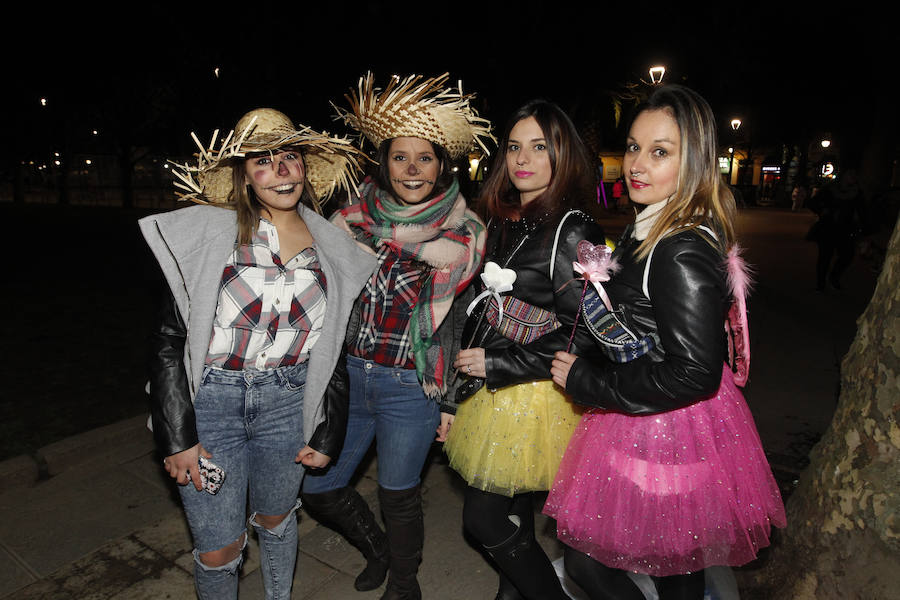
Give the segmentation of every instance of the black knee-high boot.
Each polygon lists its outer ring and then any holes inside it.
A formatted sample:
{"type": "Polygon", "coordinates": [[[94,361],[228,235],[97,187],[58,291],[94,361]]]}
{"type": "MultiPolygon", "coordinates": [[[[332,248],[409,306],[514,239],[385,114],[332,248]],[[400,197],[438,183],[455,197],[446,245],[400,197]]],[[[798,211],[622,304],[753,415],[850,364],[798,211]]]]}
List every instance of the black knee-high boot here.
{"type": "Polygon", "coordinates": [[[380,600],[421,600],[421,592],[417,579],[417,573],[421,559],[424,542],[424,524],[420,489],[419,485],[406,490],[389,490],[379,486],[378,493],[384,519],[390,552],[390,567],[387,588],[380,600]]]}
{"type": "Polygon", "coordinates": [[[500,573],[500,587],[495,600],[549,599],[566,599],[553,566],[534,536],[534,508],[532,502],[532,494],[520,494],[511,498],[470,487],[466,489],[463,515],[464,527],[482,546],[494,560],[500,573]]]}
{"type": "MultiPolygon", "coordinates": [[[[534,516],[529,502],[529,510],[518,515],[521,520],[514,533],[507,539],[497,545],[484,547],[508,580],[513,583],[522,598],[537,600],[567,600],[568,596],[564,592],[551,562],[535,538],[534,529],[534,516]]],[[[501,587],[500,592],[511,593],[501,587]]]]}
{"type": "Polygon", "coordinates": [[[389,554],[387,537],[378,524],[368,505],[355,489],[349,486],[317,494],[301,493],[301,498],[307,510],[317,519],[336,530],[361,552],[367,561],[366,568],[355,578],[354,587],[360,591],[366,591],[378,588],[384,580],[389,566],[389,554]]]}
{"type": "MultiPolygon", "coordinates": [[[[508,513],[510,521],[517,527],[527,520],[526,527],[533,529],[534,525],[534,515],[531,494],[522,494],[514,497],[510,505],[508,513]]],[[[516,586],[509,579],[502,570],[499,574],[499,588],[494,600],[525,600],[525,596],[521,594],[516,586]]]]}

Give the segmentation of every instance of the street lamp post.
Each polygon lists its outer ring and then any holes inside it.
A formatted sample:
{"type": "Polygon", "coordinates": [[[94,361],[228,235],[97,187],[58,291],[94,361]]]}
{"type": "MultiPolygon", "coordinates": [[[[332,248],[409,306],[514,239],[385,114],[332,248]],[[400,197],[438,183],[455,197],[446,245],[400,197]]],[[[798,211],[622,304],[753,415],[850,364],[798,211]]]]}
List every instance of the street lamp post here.
{"type": "MultiPolygon", "coordinates": [[[[729,148],[730,157],[729,161],[728,180],[728,184],[731,185],[732,181],[732,176],[734,157],[734,146],[729,148]]],[[[739,118],[733,118],[730,123],[733,131],[736,133],[741,126],[742,122],[739,118]]]]}

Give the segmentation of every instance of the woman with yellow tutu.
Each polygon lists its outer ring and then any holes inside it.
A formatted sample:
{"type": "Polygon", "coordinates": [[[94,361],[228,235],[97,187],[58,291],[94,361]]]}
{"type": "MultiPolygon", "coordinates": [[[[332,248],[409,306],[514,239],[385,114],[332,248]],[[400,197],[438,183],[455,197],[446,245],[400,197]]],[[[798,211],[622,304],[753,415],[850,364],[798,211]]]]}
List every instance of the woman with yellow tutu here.
{"type": "Polygon", "coordinates": [[[549,490],[570,436],[581,415],[560,388],[548,379],[553,353],[571,346],[589,354],[595,348],[588,332],[575,324],[583,286],[571,281],[579,241],[602,244],[605,236],[590,216],[575,208],[591,196],[593,177],[586,151],[569,117],[555,104],[538,100],[526,104],[512,116],[500,144],[506,168],[494,168],[485,185],[481,200],[488,223],[487,255],[480,293],[471,304],[460,351],[453,365],[465,379],[457,394],[459,404],[444,447],[452,466],[467,482],[463,517],[465,529],[480,542],[494,560],[500,572],[499,599],[536,598],[547,600],[566,598],[551,563],[534,538],[533,492],[549,490]]]}

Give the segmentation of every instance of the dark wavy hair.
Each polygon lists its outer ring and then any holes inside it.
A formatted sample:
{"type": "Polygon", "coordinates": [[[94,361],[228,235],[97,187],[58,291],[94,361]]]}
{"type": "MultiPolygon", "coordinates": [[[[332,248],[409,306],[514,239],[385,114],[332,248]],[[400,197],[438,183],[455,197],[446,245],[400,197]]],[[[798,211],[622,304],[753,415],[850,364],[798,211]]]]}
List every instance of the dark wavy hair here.
{"type": "MultiPolygon", "coordinates": [[[[450,186],[454,177],[452,169],[453,163],[447,151],[443,146],[429,141],[435,155],[441,166],[438,177],[431,192],[423,202],[426,202],[446,191],[450,186]]],[[[375,158],[377,165],[372,174],[375,181],[379,188],[392,194],[393,188],[391,181],[389,169],[389,156],[391,144],[395,138],[383,140],[377,149],[375,158]]]]}
{"type": "Polygon", "coordinates": [[[537,99],[529,102],[515,111],[506,124],[491,171],[483,186],[479,204],[485,217],[514,218],[548,214],[555,215],[567,209],[582,206],[591,197],[594,180],[589,155],[574,125],[566,113],[557,105],[548,101],[537,99]],[[551,179],[547,190],[522,208],[518,191],[510,180],[505,161],[508,150],[510,133],[515,124],[528,117],[534,117],[541,129],[547,142],[551,171],[551,179]]]}

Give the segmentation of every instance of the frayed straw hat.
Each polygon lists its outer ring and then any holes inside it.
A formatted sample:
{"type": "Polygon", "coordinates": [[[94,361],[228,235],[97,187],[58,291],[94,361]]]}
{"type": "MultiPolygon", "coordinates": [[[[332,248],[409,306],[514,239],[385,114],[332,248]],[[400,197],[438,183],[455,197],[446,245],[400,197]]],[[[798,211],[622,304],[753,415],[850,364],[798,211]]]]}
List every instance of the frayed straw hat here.
{"type": "Polygon", "coordinates": [[[233,159],[245,158],[248,154],[273,151],[286,147],[299,148],[303,155],[306,168],[306,178],[311,185],[318,201],[327,199],[339,188],[356,190],[357,174],[363,154],[345,138],[330,137],[325,133],[319,133],[306,126],[295,127],[285,114],[270,108],[259,108],[245,114],[230,133],[221,142],[217,151],[215,148],[219,130],[214,131],[208,148],[201,143],[193,132],[191,136],[200,150],[197,165],[174,163],[175,186],[183,191],[175,191],[179,198],[203,204],[229,202],[233,186],[232,171],[233,159]]]}
{"type": "Polygon", "coordinates": [[[449,74],[423,80],[421,75],[411,75],[402,80],[397,76],[392,77],[387,87],[383,91],[374,87],[374,79],[371,72],[359,79],[358,90],[345,96],[351,106],[349,110],[335,106],[338,118],[363,135],[377,148],[385,140],[397,137],[418,137],[443,146],[454,160],[463,157],[476,142],[485,153],[490,154],[484,142],[488,139],[497,141],[490,133],[491,125],[487,119],[479,117],[469,104],[472,94],[463,94],[461,81],[456,91],[445,87],[449,74]]]}

